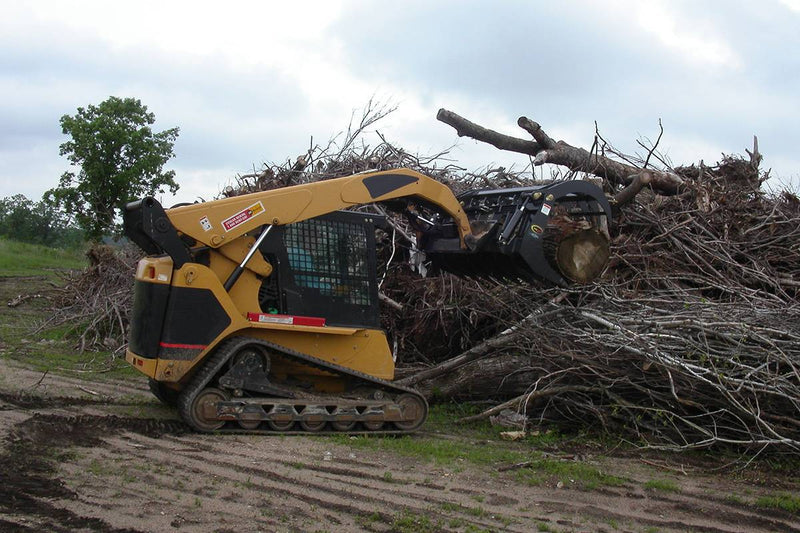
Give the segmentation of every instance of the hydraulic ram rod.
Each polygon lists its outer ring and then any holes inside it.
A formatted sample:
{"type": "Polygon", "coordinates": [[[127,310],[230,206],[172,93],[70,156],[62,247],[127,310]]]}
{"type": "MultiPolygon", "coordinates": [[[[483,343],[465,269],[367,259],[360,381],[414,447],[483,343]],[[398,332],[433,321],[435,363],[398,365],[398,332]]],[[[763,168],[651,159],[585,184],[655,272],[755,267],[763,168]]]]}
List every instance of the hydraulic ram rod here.
{"type": "Polygon", "coordinates": [[[260,234],[248,252],[243,260],[232,272],[227,279],[224,285],[225,290],[229,292],[241,275],[246,265],[260,246],[264,239],[270,231],[273,225],[266,225],[262,230],[260,234]]]}

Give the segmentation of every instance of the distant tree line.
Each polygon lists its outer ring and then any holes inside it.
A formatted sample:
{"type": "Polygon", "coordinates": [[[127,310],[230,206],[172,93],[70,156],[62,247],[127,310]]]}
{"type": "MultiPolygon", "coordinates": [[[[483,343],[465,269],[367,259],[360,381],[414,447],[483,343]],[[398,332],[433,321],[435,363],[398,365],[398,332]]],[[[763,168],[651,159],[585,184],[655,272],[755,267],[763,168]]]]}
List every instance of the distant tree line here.
{"type": "Polygon", "coordinates": [[[80,246],[84,241],[84,232],[73,223],[70,216],[46,200],[35,202],[20,194],[0,199],[0,236],[19,241],[53,247],[69,248],[80,246]]]}
{"type": "Polygon", "coordinates": [[[63,115],[60,120],[62,131],[70,139],[60,145],[60,154],[68,159],[71,169],[63,173],[57,187],[48,190],[38,203],[20,194],[0,199],[0,235],[15,240],[55,247],[70,247],[80,245],[85,241],[98,242],[121,233],[119,210],[128,201],[169,191],[175,193],[179,187],[174,178],[174,171],[162,168],[173,155],[173,147],[179,132],[177,127],[158,132],[152,130],[156,118],[139,99],[110,97],[96,106],[78,107],[76,115],[63,115]]]}

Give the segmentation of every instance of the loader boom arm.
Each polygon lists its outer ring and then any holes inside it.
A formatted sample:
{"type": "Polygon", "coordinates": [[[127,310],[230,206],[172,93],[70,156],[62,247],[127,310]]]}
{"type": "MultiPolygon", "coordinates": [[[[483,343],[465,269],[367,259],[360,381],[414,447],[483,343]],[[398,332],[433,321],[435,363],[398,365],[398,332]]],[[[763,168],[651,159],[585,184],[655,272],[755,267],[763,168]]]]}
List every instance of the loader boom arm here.
{"type": "Polygon", "coordinates": [[[415,197],[435,205],[452,217],[459,233],[462,249],[466,246],[465,239],[471,235],[470,224],[459,202],[448,187],[422,174],[409,169],[397,169],[386,171],[372,172],[300,185],[288,188],[260,192],[214,201],[212,209],[208,204],[196,204],[174,208],[166,211],[171,223],[178,231],[195,239],[201,243],[214,248],[224,245],[263,225],[283,225],[309,219],[344,208],[406,197],[415,197]]]}

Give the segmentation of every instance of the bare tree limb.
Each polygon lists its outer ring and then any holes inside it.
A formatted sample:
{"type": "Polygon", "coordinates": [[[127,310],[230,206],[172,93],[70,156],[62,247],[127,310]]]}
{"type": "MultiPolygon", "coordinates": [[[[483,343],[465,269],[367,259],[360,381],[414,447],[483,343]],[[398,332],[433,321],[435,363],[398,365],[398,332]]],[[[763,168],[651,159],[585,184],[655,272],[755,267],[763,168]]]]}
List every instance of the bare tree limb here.
{"type": "MultiPolygon", "coordinates": [[[[546,134],[539,124],[523,116],[518,119],[518,125],[532,135],[536,142],[527,141],[504,135],[475,124],[451,111],[441,109],[436,116],[439,120],[453,127],[459,136],[468,136],[477,140],[491,144],[501,149],[527,154],[534,157],[534,165],[541,165],[547,163],[564,166],[576,172],[585,172],[608,180],[615,185],[628,186],[645,169],[615,161],[607,157],[590,152],[582,148],[576,148],[563,141],[555,141],[546,134]]],[[[649,170],[652,188],[660,194],[672,195],[680,193],[684,184],[682,178],[671,172],[649,170]]]]}

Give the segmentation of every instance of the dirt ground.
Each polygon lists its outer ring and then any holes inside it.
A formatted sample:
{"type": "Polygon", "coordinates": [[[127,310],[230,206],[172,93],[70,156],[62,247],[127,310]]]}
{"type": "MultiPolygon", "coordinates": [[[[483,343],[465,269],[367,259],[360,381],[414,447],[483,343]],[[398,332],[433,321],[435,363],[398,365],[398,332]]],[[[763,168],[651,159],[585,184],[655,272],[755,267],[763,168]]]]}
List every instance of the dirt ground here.
{"type": "MultiPolygon", "coordinates": [[[[624,450],[588,449],[584,446],[547,452],[559,460],[584,463],[626,480],[618,485],[602,485],[589,490],[555,474],[532,486],[509,464],[473,464],[465,460],[443,464],[376,447],[348,446],[348,438],[238,435],[203,435],[190,432],[169,409],[160,406],[147,392],[145,379],[87,379],[34,369],[23,361],[0,356],[0,531],[204,532],[298,531],[302,532],[545,531],[705,532],[800,531],[800,515],[754,505],[758,497],[781,491],[798,494],[794,473],[776,474],[770,470],[751,467],[746,473],[707,469],[702,458],[646,453],[630,448],[624,450]]],[[[475,437],[442,434],[427,426],[415,438],[475,446],[475,437]]],[[[508,446],[506,442],[486,440],[482,446],[508,446]]],[[[10,316],[7,309],[0,312],[0,319],[10,316]]]]}

